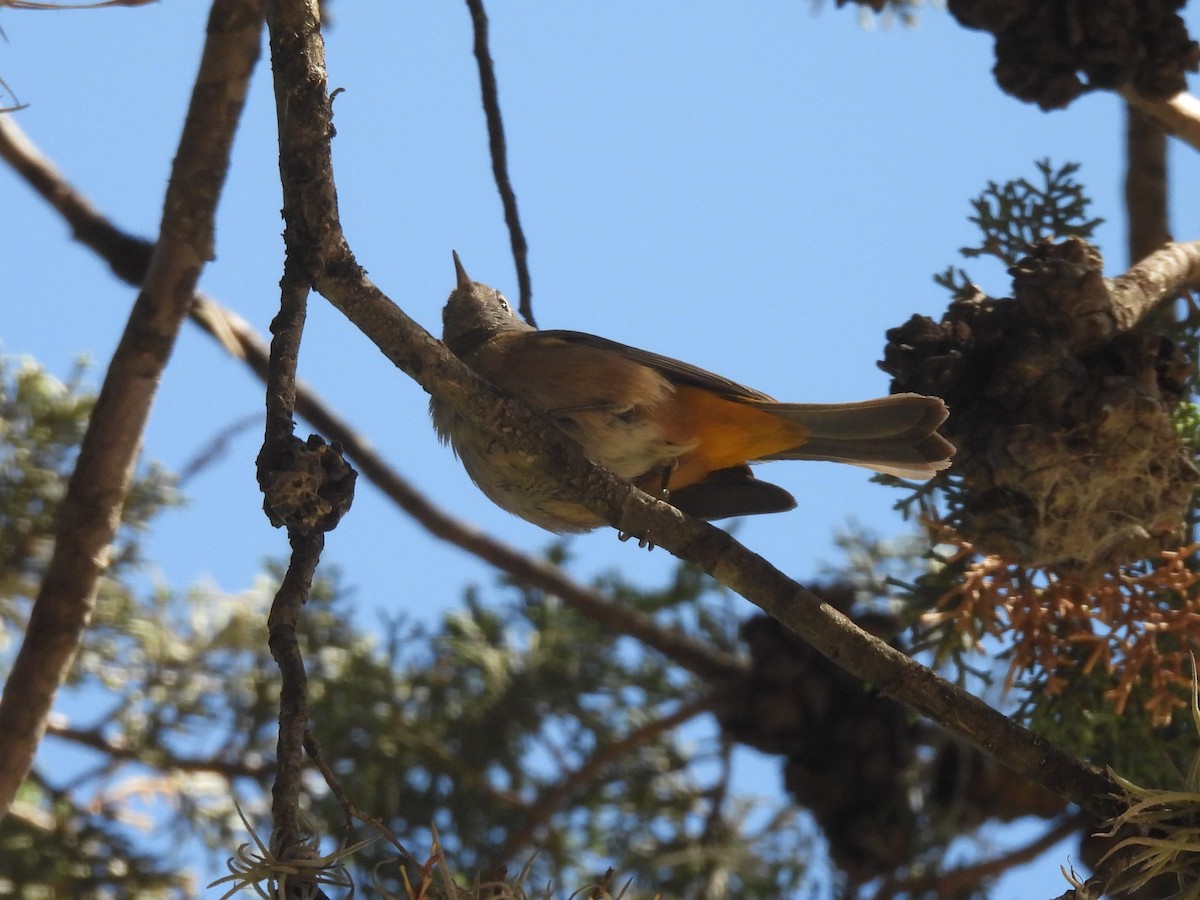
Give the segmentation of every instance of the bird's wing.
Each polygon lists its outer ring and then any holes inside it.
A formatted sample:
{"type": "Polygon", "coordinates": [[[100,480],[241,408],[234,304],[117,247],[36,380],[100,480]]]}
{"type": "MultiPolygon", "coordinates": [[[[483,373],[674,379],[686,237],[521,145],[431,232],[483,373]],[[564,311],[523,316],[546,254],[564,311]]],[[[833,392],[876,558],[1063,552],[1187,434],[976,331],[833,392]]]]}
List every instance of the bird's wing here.
{"type": "Polygon", "coordinates": [[[766,402],[774,402],[774,398],[764,393],[685,362],[586,333],[563,330],[546,330],[535,333],[537,339],[606,351],[616,353],[631,361],[654,369],[671,381],[707,390],[732,400],[766,402]]]}

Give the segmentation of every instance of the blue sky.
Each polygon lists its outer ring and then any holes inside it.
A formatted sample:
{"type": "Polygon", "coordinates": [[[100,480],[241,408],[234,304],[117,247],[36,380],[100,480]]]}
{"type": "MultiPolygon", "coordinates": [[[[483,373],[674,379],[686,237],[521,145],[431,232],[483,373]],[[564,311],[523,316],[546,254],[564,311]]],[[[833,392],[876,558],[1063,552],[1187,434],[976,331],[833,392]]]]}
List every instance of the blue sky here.
{"type": "MultiPolygon", "coordinates": [[[[917,27],[863,26],[855,12],[807,2],[554,3],[511,0],[488,10],[512,173],[529,246],[536,312],[541,325],[590,331],[693,362],[791,401],[856,400],[887,393],[887,377],[877,369],[886,331],[916,313],[938,316],[948,297],[930,281],[973,239],[968,202],[988,181],[1034,175],[1033,160],[1077,161],[1105,224],[1097,236],[1112,275],[1126,266],[1121,201],[1123,111],[1114,97],[1092,95],[1050,115],[1001,94],[991,79],[991,39],[959,28],[944,11],[922,9],[917,27]]],[[[450,249],[457,249],[472,276],[516,295],[516,279],[488,158],[467,9],[459,2],[340,3],[327,41],[330,84],[337,88],[334,150],[343,225],[359,260],[393,300],[435,334],[453,278],[450,249]]],[[[199,54],[207,5],[174,2],[137,9],[3,14],[0,75],[27,107],[17,115],[27,133],[99,207],[125,229],[152,236],[199,54]]],[[[80,353],[93,357],[99,373],[112,351],[135,293],[70,239],[64,225],[5,168],[0,170],[0,352],[31,355],[62,375],[80,353]]],[[[311,305],[300,374],[407,476],[459,515],[533,553],[550,536],[490,505],[433,436],[424,395],[319,298],[311,305]]],[[[189,486],[189,507],[164,514],[148,548],[160,579],[177,586],[208,578],[229,591],[245,588],[265,557],[285,553],[285,537],[262,518],[252,463],[261,436],[253,429],[189,486]]],[[[220,212],[217,254],[200,286],[265,332],[276,304],[282,252],[272,93],[265,63],[255,77],[220,212]]],[[[363,606],[432,616],[457,599],[463,583],[491,581],[487,567],[429,537],[363,484],[350,515],[329,539],[325,560],[343,567],[363,606]]],[[[801,581],[836,556],[832,537],[852,519],[883,535],[899,530],[892,495],[859,469],[780,462],[760,472],[800,498],[797,511],[742,522],[738,537],[801,581]]],[[[167,371],[146,438],[146,457],[180,469],[227,425],[261,408],[261,386],[198,330],[188,328],[167,371]]],[[[573,541],[580,577],[615,566],[646,582],[664,577],[674,560],[618,543],[607,529],[573,541]]],[[[1195,152],[1172,147],[1174,232],[1183,239],[1200,234],[1194,198],[1200,172],[1195,152]]],[[[1027,874],[1039,895],[1061,893],[1060,853],[1027,874]]],[[[1007,293],[1001,268],[974,262],[969,270],[991,293],[1007,293]]],[[[1018,885],[999,897],[1030,896],[1018,885]]]]}

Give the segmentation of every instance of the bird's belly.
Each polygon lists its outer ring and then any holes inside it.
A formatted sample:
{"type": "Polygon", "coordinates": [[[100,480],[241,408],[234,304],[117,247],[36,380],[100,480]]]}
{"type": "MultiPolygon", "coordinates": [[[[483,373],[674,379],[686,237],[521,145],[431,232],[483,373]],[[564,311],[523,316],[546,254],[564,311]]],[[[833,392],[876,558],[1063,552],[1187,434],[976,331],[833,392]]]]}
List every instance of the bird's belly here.
{"type": "Polygon", "coordinates": [[[543,470],[528,456],[509,448],[500,437],[480,429],[472,422],[435,399],[430,405],[435,427],[442,440],[450,444],[471,479],[490,500],[505,510],[547,530],[560,533],[589,531],[605,524],[604,520],[576,501],[570,499],[560,487],[558,481],[543,470]]]}
{"type": "MultiPolygon", "coordinates": [[[[544,471],[529,457],[508,447],[500,436],[483,432],[472,422],[437,401],[430,404],[436,430],[452,447],[472,480],[493,503],[530,522],[553,532],[583,532],[605,525],[605,521],[568,495],[555,478],[544,471]]],[[[586,456],[621,477],[632,480],[668,465],[691,447],[666,440],[659,428],[636,416],[604,410],[591,410],[552,418],[565,433],[580,444],[586,456]]]]}
{"type": "Polygon", "coordinates": [[[631,480],[648,473],[668,466],[695,446],[695,442],[681,443],[668,440],[661,427],[646,417],[644,409],[635,408],[624,412],[608,410],[595,410],[554,417],[564,431],[580,444],[588,458],[623,478],[631,480]]]}

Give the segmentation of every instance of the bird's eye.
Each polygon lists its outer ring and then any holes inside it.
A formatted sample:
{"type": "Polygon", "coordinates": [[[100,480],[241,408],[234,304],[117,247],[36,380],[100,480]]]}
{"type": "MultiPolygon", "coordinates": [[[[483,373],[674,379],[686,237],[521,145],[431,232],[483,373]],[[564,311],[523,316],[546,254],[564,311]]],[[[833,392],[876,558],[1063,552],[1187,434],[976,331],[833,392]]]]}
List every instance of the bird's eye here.
{"type": "Polygon", "coordinates": [[[502,296],[497,296],[498,302],[501,308],[506,311],[510,311],[509,305],[506,299],[502,296]]]}

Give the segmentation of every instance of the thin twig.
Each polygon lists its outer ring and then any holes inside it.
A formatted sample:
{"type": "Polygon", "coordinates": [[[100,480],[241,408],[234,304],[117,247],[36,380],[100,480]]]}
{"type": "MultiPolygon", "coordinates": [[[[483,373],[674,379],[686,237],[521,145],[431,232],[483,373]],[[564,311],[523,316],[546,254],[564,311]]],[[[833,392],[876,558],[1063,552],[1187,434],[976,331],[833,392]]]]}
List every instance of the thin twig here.
{"type": "Polygon", "coordinates": [[[379,819],[365,813],[354,804],[335,773],[326,760],[314,735],[309,730],[304,737],[304,747],[307,754],[318,770],[343,812],[345,819],[346,838],[343,844],[349,844],[353,836],[354,821],[357,820],[373,829],[387,840],[407,862],[416,862],[416,858],[410,854],[396,835],[379,819]]]}
{"type": "MultiPolygon", "coordinates": [[[[286,256],[281,284],[281,308],[272,323],[272,339],[266,373],[266,409],[264,442],[258,458],[258,480],[265,497],[264,508],[274,525],[286,524],[293,554],[269,615],[269,646],[282,675],[279,705],[278,767],[273,788],[271,850],[283,861],[305,855],[312,838],[303,834],[300,817],[305,736],[309,733],[307,678],[297,636],[298,624],[324,544],[324,532],[336,526],[352,497],[355,473],[346,468],[337,448],[327,448],[316,438],[303,445],[294,434],[298,359],[314,272],[319,259],[319,239],[312,229],[313,222],[297,208],[305,200],[296,189],[295,162],[289,138],[295,135],[285,81],[278,74],[291,56],[284,45],[294,37],[281,21],[295,15],[315,17],[306,27],[319,27],[320,9],[268,0],[267,13],[279,114],[281,180],[283,184],[286,256]]],[[[329,124],[329,99],[325,98],[323,113],[329,124]]],[[[329,227],[338,228],[335,218],[329,227]]]]}
{"type": "Polygon", "coordinates": [[[300,800],[303,784],[304,737],[308,730],[308,702],[306,673],[297,637],[297,628],[302,608],[310,593],[312,581],[324,543],[324,533],[317,532],[309,535],[289,534],[293,550],[288,569],[273,602],[268,621],[269,646],[281,673],[280,706],[275,780],[273,786],[271,851],[280,859],[288,860],[302,847],[304,835],[300,823],[300,800]]]}
{"type": "Polygon", "coordinates": [[[240,418],[221,429],[195,456],[181,467],[176,477],[176,486],[181,489],[194,478],[228,453],[235,438],[259,424],[262,418],[257,412],[240,418]]]}
{"type": "Polygon", "coordinates": [[[66,677],[93,609],[98,582],[106,567],[155,392],[203,267],[213,254],[215,208],[228,166],[229,153],[251,73],[258,57],[262,5],[260,0],[215,0],[209,17],[207,41],[165,197],[160,233],[144,283],[104,379],[63,501],[54,550],[29,619],[26,634],[0,698],[0,814],[7,810],[31,764],[58,687],[66,677]]]}
{"type": "Polygon", "coordinates": [[[509,232],[519,286],[519,309],[523,317],[532,325],[536,325],[531,303],[532,291],[528,260],[528,248],[519,217],[517,202],[508,171],[506,142],[494,68],[488,45],[488,21],[482,0],[466,0],[471,16],[474,34],[474,54],[478,65],[482,98],[489,138],[489,147],[494,177],[503,206],[506,224],[509,232]]]}
{"type": "Polygon", "coordinates": [[[305,252],[302,245],[288,243],[284,272],[281,282],[281,307],[271,324],[272,338],[266,373],[265,430],[264,441],[257,459],[258,482],[266,498],[265,507],[273,525],[284,524],[286,518],[275,508],[274,487],[280,472],[288,471],[294,462],[294,455],[304,453],[296,445],[300,443],[294,433],[297,371],[300,347],[307,310],[307,300],[310,287],[300,259],[305,252]]]}
{"type": "Polygon", "coordinates": [[[350,839],[356,818],[363,818],[363,814],[353,803],[336,775],[325,759],[318,743],[310,728],[304,734],[303,746],[309,758],[321,774],[327,786],[343,811],[346,840],[350,839]]]}

